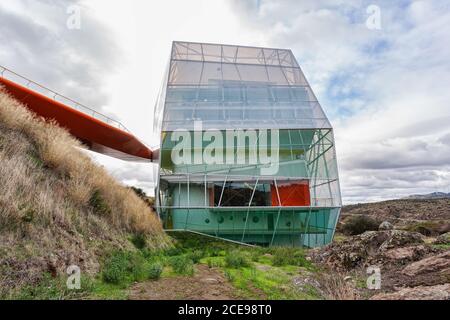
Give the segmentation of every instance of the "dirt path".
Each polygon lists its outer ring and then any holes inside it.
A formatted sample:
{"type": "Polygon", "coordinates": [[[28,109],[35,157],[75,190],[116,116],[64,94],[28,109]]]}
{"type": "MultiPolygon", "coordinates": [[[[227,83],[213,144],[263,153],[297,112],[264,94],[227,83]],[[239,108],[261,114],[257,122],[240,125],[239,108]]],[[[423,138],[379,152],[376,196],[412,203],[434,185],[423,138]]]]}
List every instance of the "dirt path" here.
{"type": "Polygon", "coordinates": [[[230,300],[237,299],[236,290],[232,286],[225,278],[219,270],[211,269],[205,265],[197,265],[195,275],[190,277],[182,276],[161,279],[157,281],[149,281],[134,285],[130,290],[129,299],[134,300],[192,300],[196,299],[203,300],[230,300]]]}

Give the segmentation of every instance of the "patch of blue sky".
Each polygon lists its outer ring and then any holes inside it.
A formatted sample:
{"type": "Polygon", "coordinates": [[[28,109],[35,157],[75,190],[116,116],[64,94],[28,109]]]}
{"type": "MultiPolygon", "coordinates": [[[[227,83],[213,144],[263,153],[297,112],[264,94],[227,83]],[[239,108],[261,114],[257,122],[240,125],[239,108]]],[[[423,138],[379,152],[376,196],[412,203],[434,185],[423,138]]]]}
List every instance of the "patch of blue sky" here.
{"type": "Polygon", "coordinates": [[[385,38],[381,38],[373,41],[368,42],[361,48],[362,52],[371,56],[381,55],[387,51],[391,48],[390,42],[386,39],[385,38]]]}
{"type": "Polygon", "coordinates": [[[347,118],[353,116],[362,110],[370,99],[362,86],[359,85],[360,81],[355,80],[361,76],[356,76],[354,70],[346,72],[342,72],[331,77],[327,85],[327,89],[322,97],[322,102],[326,109],[331,119],[340,118],[347,118]]]}

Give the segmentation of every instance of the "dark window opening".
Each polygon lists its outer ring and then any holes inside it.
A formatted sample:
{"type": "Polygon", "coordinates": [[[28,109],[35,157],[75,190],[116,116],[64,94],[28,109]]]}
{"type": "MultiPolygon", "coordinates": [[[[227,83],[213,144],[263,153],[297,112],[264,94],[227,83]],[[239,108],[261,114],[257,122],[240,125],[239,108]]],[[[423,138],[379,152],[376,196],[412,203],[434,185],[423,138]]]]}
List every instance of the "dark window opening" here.
{"type": "Polygon", "coordinates": [[[221,198],[220,206],[225,207],[237,207],[248,206],[251,199],[252,199],[251,206],[271,206],[271,191],[270,184],[259,184],[254,192],[254,182],[247,183],[243,182],[235,183],[237,182],[227,182],[222,195],[222,185],[215,185],[214,190],[214,206],[219,206],[219,202],[221,198]],[[251,198],[253,193],[253,199],[251,198]]]}

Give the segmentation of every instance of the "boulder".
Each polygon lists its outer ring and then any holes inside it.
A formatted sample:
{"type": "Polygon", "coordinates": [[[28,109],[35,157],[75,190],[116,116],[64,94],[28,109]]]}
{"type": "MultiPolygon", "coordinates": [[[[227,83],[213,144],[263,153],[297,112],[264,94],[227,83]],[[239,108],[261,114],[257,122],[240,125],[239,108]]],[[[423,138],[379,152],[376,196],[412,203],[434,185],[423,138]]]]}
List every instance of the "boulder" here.
{"type": "Polygon", "coordinates": [[[392,293],[382,293],[374,295],[369,299],[374,300],[446,300],[450,299],[450,284],[441,284],[443,285],[429,286],[420,286],[412,288],[404,288],[392,293]]]}
{"type": "Polygon", "coordinates": [[[438,236],[434,242],[434,244],[450,244],[450,232],[448,232],[443,234],[439,236],[438,236]]]}
{"type": "Polygon", "coordinates": [[[379,230],[381,231],[392,230],[394,229],[394,227],[391,223],[387,221],[383,221],[380,225],[378,229],[379,230]]]}
{"type": "Polygon", "coordinates": [[[402,270],[402,274],[412,277],[415,277],[419,275],[430,274],[438,274],[444,277],[450,277],[450,251],[444,253],[426,258],[412,263],[408,265],[402,270]]]}
{"type": "Polygon", "coordinates": [[[416,244],[420,244],[424,243],[423,236],[419,233],[415,232],[411,232],[400,230],[391,230],[389,238],[379,247],[380,251],[385,251],[394,248],[403,247],[409,245],[416,244]]]}
{"type": "Polygon", "coordinates": [[[426,255],[430,250],[423,245],[419,245],[415,246],[411,246],[391,249],[383,253],[383,257],[394,262],[416,261],[426,255]]]}

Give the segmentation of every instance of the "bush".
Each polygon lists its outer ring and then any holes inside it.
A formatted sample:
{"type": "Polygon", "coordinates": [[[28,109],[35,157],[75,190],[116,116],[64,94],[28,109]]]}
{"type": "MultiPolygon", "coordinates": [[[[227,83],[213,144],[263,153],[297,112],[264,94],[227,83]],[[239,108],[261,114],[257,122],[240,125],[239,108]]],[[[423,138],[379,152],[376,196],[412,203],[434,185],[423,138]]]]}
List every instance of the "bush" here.
{"type": "Polygon", "coordinates": [[[161,264],[157,263],[154,263],[149,266],[148,274],[148,278],[152,280],[156,280],[160,278],[163,270],[163,266],[161,264]]]}
{"type": "Polygon", "coordinates": [[[128,265],[129,265],[128,260],[126,254],[120,252],[112,255],[107,261],[104,266],[104,269],[102,275],[104,281],[108,283],[117,284],[121,283],[125,281],[127,277],[128,265]]]}
{"type": "Polygon", "coordinates": [[[227,270],[226,269],[224,274],[226,278],[228,281],[233,282],[235,279],[234,275],[230,272],[227,270]]]}
{"type": "Polygon", "coordinates": [[[260,260],[261,256],[263,256],[265,252],[266,252],[264,248],[252,248],[252,249],[249,253],[252,261],[254,262],[258,262],[260,260]]]}
{"type": "Polygon", "coordinates": [[[206,250],[206,256],[213,257],[221,256],[220,255],[221,249],[216,247],[208,247],[206,250]]]}
{"type": "Polygon", "coordinates": [[[209,268],[213,268],[222,267],[224,266],[223,260],[221,258],[213,257],[208,257],[206,260],[206,262],[209,268]]]}
{"type": "Polygon", "coordinates": [[[233,268],[237,268],[246,267],[250,266],[250,260],[246,254],[245,253],[238,250],[233,250],[228,253],[225,258],[225,265],[228,267],[233,268]]]}
{"type": "Polygon", "coordinates": [[[311,267],[311,262],[307,261],[303,250],[298,248],[282,247],[277,247],[272,249],[273,258],[272,263],[275,266],[283,266],[290,265],[304,267],[311,267]]]}
{"type": "Polygon", "coordinates": [[[199,263],[199,262],[204,256],[204,252],[201,250],[195,250],[188,255],[191,260],[195,263],[199,263]]]}
{"type": "Polygon", "coordinates": [[[174,256],[178,256],[183,254],[183,249],[181,247],[175,246],[164,251],[164,253],[165,255],[170,257],[174,256]]]}
{"type": "Polygon", "coordinates": [[[169,260],[169,264],[172,268],[175,273],[179,274],[192,275],[194,272],[194,265],[192,260],[188,257],[183,255],[184,256],[175,256],[170,258],[169,260]]]}
{"type": "Polygon", "coordinates": [[[367,216],[363,215],[358,215],[360,216],[355,216],[348,219],[348,221],[344,224],[343,229],[343,233],[347,235],[358,235],[363,233],[367,231],[374,231],[378,230],[379,224],[377,221],[367,216]]]}
{"type": "Polygon", "coordinates": [[[408,231],[421,233],[423,235],[428,237],[433,236],[440,236],[438,235],[442,233],[442,230],[445,234],[446,230],[445,227],[446,227],[445,223],[444,223],[440,221],[424,221],[416,223],[415,223],[404,228],[408,231]]]}
{"type": "Polygon", "coordinates": [[[127,252],[114,252],[111,256],[106,262],[103,269],[102,276],[104,281],[109,283],[116,284],[120,284],[131,281],[141,281],[147,278],[147,274],[148,264],[143,255],[139,253],[127,252]]]}
{"type": "Polygon", "coordinates": [[[145,248],[146,246],[146,237],[145,235],[141,233],[137,233],[132,236],[131,241],[136,248],[141,250],[145,248]]]}
{"type": "Polygon", "coordinates": [[[137,253],[138,254],[130,254],[127,271],[129,272],[130,278],[134,281],[141,281],[147,279],[148,262],[147,264],[147,262],[141,254],[137,253]]]}

